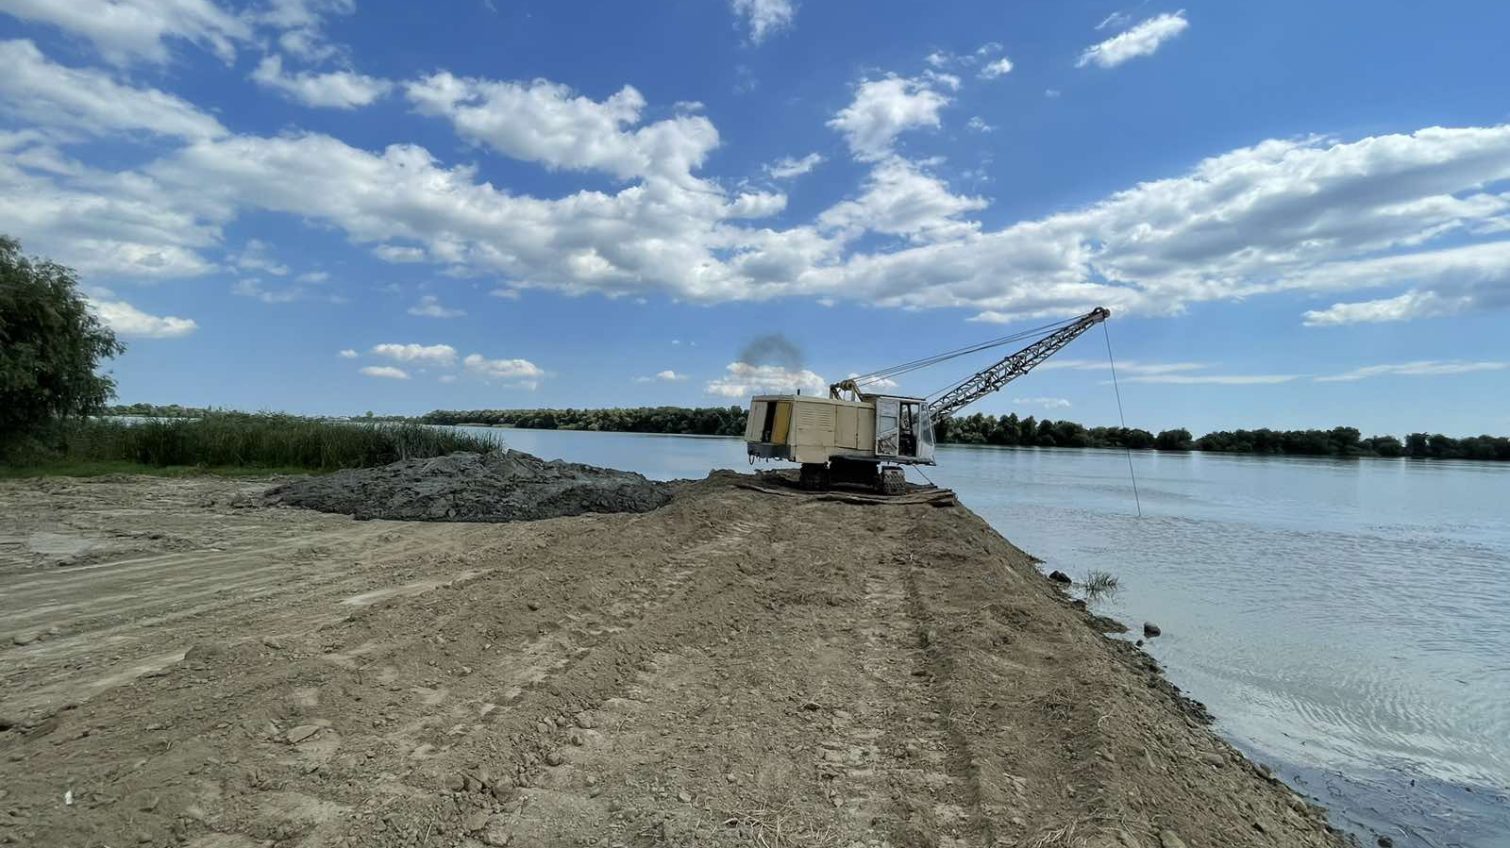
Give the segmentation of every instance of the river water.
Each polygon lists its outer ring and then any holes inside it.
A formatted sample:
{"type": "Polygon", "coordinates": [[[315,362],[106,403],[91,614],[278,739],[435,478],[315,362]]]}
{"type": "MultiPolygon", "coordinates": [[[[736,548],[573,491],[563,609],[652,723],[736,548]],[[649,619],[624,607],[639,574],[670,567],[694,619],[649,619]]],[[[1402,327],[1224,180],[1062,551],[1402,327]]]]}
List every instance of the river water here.
{"type": "MultiPolygon", "coordinates": [[[[923,469],[1015,544],[1081,581],[1092,569],[1113,573],[1121,587],[1094,607],[1138,629],[1143,621],[1157,622],[1164,634],[1146,644],[1172,680],[1211,709],[1221,734],[1332,810],[1334,823],[1365,838],[1384,833],[1400,846],[1510,846],[1510,464],[1278,458],[1134,452],[1137,500],[1123,451],[940,447],[937,468],[923,469]]],[[[714,468],[749,468],[741,439],[525,430],[482,430],[532,454],[631,470],[655,479],[698,478],[714,468]]]]}

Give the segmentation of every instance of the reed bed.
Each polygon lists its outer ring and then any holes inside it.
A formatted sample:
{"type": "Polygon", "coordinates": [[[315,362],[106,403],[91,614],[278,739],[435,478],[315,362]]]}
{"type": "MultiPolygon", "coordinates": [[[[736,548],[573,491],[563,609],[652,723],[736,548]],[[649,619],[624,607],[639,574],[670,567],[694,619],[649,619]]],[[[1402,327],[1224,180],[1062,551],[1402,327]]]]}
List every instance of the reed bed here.
{"type": "Polygon", "coordinates": [[[487,453],[502,448],[500,440],[412,422],[384,422],[372,423],[317,419],[278,414],[254,414],[223,412],[198,418],[130,420],[99,418],[71,422],[59,426],[35,451],[28,465],[128,462],[158,468],[172,467],[297,469],[322,471],[383,465],[403,459],[440,456],[460,451],[487,453]]]}

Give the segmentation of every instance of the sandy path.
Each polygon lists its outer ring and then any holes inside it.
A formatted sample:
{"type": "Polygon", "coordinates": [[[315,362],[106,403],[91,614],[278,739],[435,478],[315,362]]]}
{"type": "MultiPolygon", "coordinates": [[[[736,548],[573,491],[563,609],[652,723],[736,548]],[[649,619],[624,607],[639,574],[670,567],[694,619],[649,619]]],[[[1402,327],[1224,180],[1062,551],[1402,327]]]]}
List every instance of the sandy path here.
{"type": "Polygon", "coordinates": [[[39,845],[191,844],[196,846],[695,845],[1197,846],[1338,844],[1307,805],[1230,752],[1131,647],[1107,639],[1014,549],[964,508],[868,506],[750,492],[724,476],[688,488],[666,507],[644,515],[587,516],[511,525],[367,523],[291,510],[230,508],[253,484],[140,480],[41,497],[8,483],[0,501],[44,500],[72,511],[66,525],[47,528],[45,504],[0,534],[99,532],[110,521],[82,513],[161,500],[161,515],[145,507],[124,530],[172,524],[174,539],[203,528],[220,550],[140,550],[64,567],[14,561],[4,572],[0,613],[59,628],[59,635],[0,651],[5,714],[15,725],[0,736],[0,839],[39,845]]]}

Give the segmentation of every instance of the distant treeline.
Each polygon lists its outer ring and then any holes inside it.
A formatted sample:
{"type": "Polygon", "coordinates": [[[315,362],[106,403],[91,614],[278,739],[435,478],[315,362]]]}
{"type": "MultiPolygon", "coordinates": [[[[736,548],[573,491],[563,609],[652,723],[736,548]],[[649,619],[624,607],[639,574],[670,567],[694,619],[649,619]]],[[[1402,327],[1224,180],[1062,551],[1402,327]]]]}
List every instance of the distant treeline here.
{"type": "MultiPolygon", "coordinates": [[[[1279,455],[1330,456],[1367,456],[1510,461],[1510,438],[1485,435],[1458,439],[1438,434],[1413,433],[1403,441],[1392,435],[1363,437],[1357,428],[1282,431],[1266,429],[1212,432],[1197,438],[1184,428],[1153,433],[1139,428],[1087,427],[1072,421],[975,414],[938,422],[934,431],[940,443],[1078,448],[1121,448],[1279,455]]],[[[744,433],[747,410],[738,406],[718,408],[667,407],[602,409],[436,410],[421,419],[430,424],[476,424],[524,428],[737,436],[744,433]]]]}
{"type": "Polygon", "coordinates": [[[741,436],[745,431],[747,411],[739,406],[704,408],[656,407],[589,409],[472,410],[468,411],[436,410],[422,417],[423,422],[434,424],[475,424],[523,428],[696,435],[741,436]]]}
{"type": "Polygon", "coordinates": [[[175,404],[161,405],[142,403],[108,406],[102,411],[105,416],[129,416],[155,418],[201,418],[216,411],[211,409],[194,407],[186,407],[175,404]]]}

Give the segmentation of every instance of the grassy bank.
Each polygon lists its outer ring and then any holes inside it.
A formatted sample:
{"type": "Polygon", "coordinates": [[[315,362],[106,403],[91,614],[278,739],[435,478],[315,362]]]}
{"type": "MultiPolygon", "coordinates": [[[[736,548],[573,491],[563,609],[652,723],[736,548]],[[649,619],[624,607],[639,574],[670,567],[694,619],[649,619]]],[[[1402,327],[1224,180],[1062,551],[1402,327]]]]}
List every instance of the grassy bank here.
{"type": "Polygon", "coordinates": [[[378,466],[402,459],[438,456],[458,451],[490,452],[501,445],[495,440],[412,423],[354,423],[265,414],[217,413],[194,419],[130,422],[97,418],[62,424],[6,451],[4,476],[66,475],[83,476],[122,472],[187,473],[206,471],[229,473],[325,472],[345,468],[378,466]]]}

